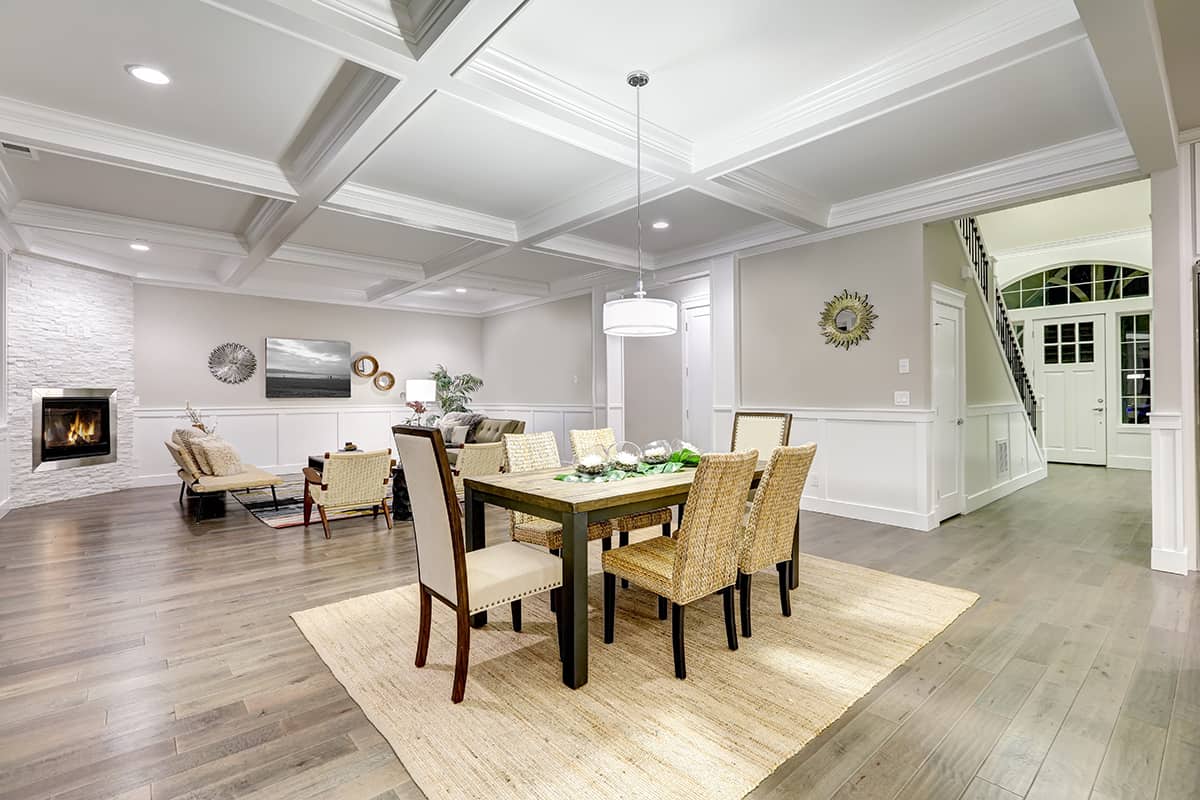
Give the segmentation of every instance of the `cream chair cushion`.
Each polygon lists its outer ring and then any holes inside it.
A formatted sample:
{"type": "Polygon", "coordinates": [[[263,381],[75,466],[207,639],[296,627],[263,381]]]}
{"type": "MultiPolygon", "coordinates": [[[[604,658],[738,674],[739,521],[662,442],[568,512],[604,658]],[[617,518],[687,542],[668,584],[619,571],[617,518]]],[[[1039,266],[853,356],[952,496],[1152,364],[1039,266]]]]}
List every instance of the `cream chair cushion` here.
{"type": "Polygon", "coordinates": [[[178,476],[196,491],[200,493],[265,487],[282,484],[284,479],[274,474],[250,465],[244,465],[244,471],[236,475],[226,476],[204,476],[194,477],[182,470],[177,471],[178,476]]]}
{"type": "Polygon", "coordinates": [[[232,445],[216,436],[208,436],[193,440],[194,448],[208,464],[207,474],[224,477],[238,474],[244,471],[240,458],[232,445]]]}
{"type": "Polygon", "coordinates": [[[516,542],[506,542],[466,553],[466,568],[470,613],[476,613],[561,586],[563,561],[540,548],[516,542]]]}

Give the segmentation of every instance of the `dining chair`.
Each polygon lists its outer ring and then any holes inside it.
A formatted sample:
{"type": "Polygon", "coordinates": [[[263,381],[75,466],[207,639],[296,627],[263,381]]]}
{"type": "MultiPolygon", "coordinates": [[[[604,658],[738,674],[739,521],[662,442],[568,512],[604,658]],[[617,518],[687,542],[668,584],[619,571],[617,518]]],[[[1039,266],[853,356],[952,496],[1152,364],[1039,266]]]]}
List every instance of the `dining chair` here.
{"type": "Polygon", "coordinates": [[[774,450],[757,487],[749,514],[742,526],[741,547],[738,558],[738,581],[742,635],[749,638],[752,634],[750,617],[752,578],[754,574],[773,565],[778,571],[781,609],[784,617],[791,616],[789,592],[794,564],[792,558],[793,541],[801,497],[817,448],[816,444],[809,443],[802,446],[783,446],[774,450]]]}
{"type": "Polygon", "coordinates": [[[473,444],[466,444],[462,446],[455,464],[453,480],[456,493],[461,500],[464,493],[463,478],[478,477],[499,474],[504,466],[505,455],[503,442],[498,441],[493,443],[473,444]]]}
{"type": "MultiPolygon", "coordinates": [[[[451,700],[456,704],[464,699],[468,667],[472,615],[509,603],[512,609],[514,631],[521,631],[521,599],[550,590],[553,595],[561,591],[562,561],[541,549],[510,541],[465,553],[461,511],[454,489],[451,472],[440,430],[433,428],[398,425],[392,428],[405,473],[413,512],[420,605],[419,629],[414,665],[419,668],[425,666],[430,638],[432,598],[436,598],[455,611],[457,623],[457,647],[451,700]]],[[[563,657],[562,615],[557,621],[559,658],[563,657]]]]}
{"type": "Polygon", "coordinates": [[[375,518],[382,507],[388,528],[392,528],[392,517],[387,505],[388,486],[395,460],[390,457],[392,452],[390,448],[385,450],[353,452],[326,453],[322,473],[310,467],[304,467],[305,491],[317,507],[322,523],[326,540],[331,538],[328,515],[329,511],[371,507],[375,518]]]}
{"type": "Polygon", "coordinates": [[[676,678],[686,679],[684,643],[684,610],[689,603],[715,593],[722,593],[728,648],[733,651],[738,648],[734,606],[734,591],[740,542],[740,523],[758,460],[757,450],[725,454],[706,454],[702,456],[689,492],[681,524],[674,538],[656,537],[602,553],[604,589],[604,643],[613,643],[617,578],[624,578],[670,602],[672,614],[672,645],[676,678]]]}
{"type": "Polygon", "coordinates": [[[786,445],[789,441],[792,418],[791,413],[761,412],[749,412],[737,411],[734,417],[731,452],[755,449],[767,459],[775,447],[786,445]]]}
{"type": "MultiPolygon", "coordinates": [[[[505,434],[503,439],[508,472],[513,473],[558,468],[562,465],[555,436],[552,430],[538,433],[518,434],[505,434]]],[[[562,525],[557,522],[541,518],[522,512],[510,511],[510,532],[513,540],[541,546],[558,555],[562,547],[562,525]]],[[[601,540],[606,551],[611,547],[612,524],[608,521],[588,524],[588,541],[601,540]]]]}
{"type": "MultiPolygon", "coordinates": [[[[662,536],[670,536],[670,528],[673,516],[671,508],[661,508],[630,515],[615,517],[610,521],[614,530],[618,532],[618,542],[621,547],[629,544],[629,532],[655,526],[661,526],[662,536]]],[[[574,457],[577,461],[584,453],[596,447],[611,448],[616,444],[615,434],[612,428],[571,430],[568,434],[574,457]]],[[[628,582],[622,578],[621,584],[623,589],[628,586],[628,582]]]]}

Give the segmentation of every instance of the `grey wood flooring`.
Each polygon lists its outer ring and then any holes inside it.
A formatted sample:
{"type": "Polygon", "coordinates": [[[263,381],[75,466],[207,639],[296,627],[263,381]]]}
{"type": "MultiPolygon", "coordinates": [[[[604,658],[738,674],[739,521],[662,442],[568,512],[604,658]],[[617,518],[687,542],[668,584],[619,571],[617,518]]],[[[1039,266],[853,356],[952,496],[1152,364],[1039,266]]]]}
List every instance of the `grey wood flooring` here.
{"type": "MultiPolygon", "coordinates": [[[[331,542],[316,528],[275,531],[252,519],[231,499],[226,517],[192,525],[175,502],[175,487],[135,490],[14,511],[0,522],[0,800],[48,798],[409,798],[422,796],[386,744],[322,664],[287,616],[292,611],[413,581],[414,550],[404,525],[393,534],[368,518],[335,524],[331,542]]],[[[1200,794],[1200,580],[1149,571],[1149,475],[1136,472],[1053,465],[1050,479],[927,534],[808,513],[801,519],[804,550],[912,577],[974,589],[981,601],[758,787],[753,798],[932,798],[990,800],[1021,798],[1197,798],[1200,794]]],[[[489,539],[506,536],[502,516],[490,518],[489,539]]]]}

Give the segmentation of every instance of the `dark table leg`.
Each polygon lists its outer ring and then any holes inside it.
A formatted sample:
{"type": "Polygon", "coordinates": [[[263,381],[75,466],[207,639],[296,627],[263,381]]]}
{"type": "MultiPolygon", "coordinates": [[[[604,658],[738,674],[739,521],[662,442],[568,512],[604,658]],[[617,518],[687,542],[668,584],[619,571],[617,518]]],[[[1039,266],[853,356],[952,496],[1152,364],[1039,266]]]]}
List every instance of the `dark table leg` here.
{"type": "MultiPolygon", "coordinates": [[[[484,548],[486,544],[485,529],[484,502],[475,496],[474,491],[468,486],[465,490],[465,519],[466,551],[472,551],[484,548]]],[[[472,616],[471,623],[473,627],[478,628],[487,624],[487,612],[482,612],[472,616]]]]}
{"type": "Polygon", "coordinates": [[[793,536],[791,567],[789,579],[789,585],[792,590],[798,588],[798,565],[800,553],[800,541],[799,518],[798,515],[793,536]]]}
{"type": "Polygon", "coordinates": [[[579,688],[586,684],[588,679],[588,623],[587,619],[588,603],[587,580],[587,513],[566,513],[562,515],[563,537],[563,589],[561,614],[563,615],[565,650],[563,661],[563,682],[571,688],[579,688]]]}

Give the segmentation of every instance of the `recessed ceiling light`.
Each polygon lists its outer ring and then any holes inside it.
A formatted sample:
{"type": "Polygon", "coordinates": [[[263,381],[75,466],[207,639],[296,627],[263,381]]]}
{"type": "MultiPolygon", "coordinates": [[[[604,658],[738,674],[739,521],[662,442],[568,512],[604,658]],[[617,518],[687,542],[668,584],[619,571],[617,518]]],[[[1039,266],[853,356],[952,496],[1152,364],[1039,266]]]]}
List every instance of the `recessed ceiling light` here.
{"type": "Polygon", "coordinates": [[[455,289],[456,293],[460,293],[460,294],[468,292],[466,288],[459,287],[455,289]]]}
{"type": "Polygon", "coordinates": [[[669,228],[670,224],[667,220],[658,220],[653,223],[652,227],[657,230],[661,230],[669,228]]]}
{"type": "Polygon", "coordinates": [[[146,252],[151,249],[149,245],[143,242],[136,241],[129,244],[130,249],[140,252],[146,252]]]}
{"type": "Polygon", "coordinates": [[[125,67],[126,71],[132,76],[144,82],[154,85],[166,85],[171,82],[170,77],[157,68],[138,64],[130,64],[125,67]]]}

